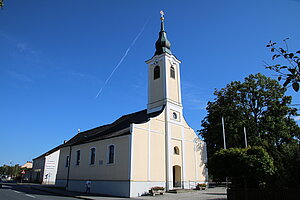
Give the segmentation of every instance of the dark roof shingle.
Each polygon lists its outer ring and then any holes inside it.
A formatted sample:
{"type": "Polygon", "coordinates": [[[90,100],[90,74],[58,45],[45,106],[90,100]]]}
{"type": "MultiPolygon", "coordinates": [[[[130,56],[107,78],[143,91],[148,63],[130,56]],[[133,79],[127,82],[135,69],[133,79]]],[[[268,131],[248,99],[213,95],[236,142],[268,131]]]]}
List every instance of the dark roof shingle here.
{"type": "Polygon", "coordinates": [[[164,107],[159,111],[147,114],[147,109],[133,113],[125,115],[121,117],[115,121],[113,123],[94,128],[83,132],[81,132],[76,135],[67,142],[64,144],[59,146],[62,147],[71,146],[84,143],[100,140],[111,138],[124,135],[130,134],[130,124],[134,123],[137,124],[143,123],[149,121],[150,118],[158,116],[163,111],[164,107]]]}

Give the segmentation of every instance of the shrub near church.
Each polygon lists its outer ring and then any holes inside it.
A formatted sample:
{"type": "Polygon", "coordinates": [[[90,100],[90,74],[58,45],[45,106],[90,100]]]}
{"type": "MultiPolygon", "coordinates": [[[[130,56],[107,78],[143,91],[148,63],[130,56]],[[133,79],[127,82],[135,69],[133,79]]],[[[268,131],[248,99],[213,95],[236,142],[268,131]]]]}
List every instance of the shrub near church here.
{"type": "MultiPolygon", "coordinates": [[[[254,74],[245,78],[244,82],[236,81],[232,82],[222,89],[215,91],[215,101],[208,103],[207,110],[208,114],[202,122],[203,129],[199,131],[207,144],[208,158],[208,166],[210,174],[215,178],[221,178],[223,181],[227,175],[232,182],[231,188],[228,192],[228,199],[233,199],[231,195],[233,188],[240,188],[243,197],[251,194],[247,190],[252,189],[251,195],[257,195],[247,199],[269,199],[266,195],[272,191],[274,195],[281,191],[282,194],[286,193],[285,199],[291,195],[295,195],[294,191],[299,190],[300,180],[299,172],[300,166],[300,162],[298,157],[300,132],[300,128],[293,119],[297,113],[297,109],[289,106],[292,101],[292,96],[285,96],[286,89],[281,86],[277,81],[260,74],[254,74]],[[226,135],[226,143],[228,150],[223,150],[222,126],[221,119],[224,116],[226,135]],[[245,149],[239,149],[245,147],[244,136],[244,127],[247,131],[247,140],[249,145],[254,147],[245,149]],[[221,159],[225,162],[219,164],[217,159],[221,159]],[[281,190],[284,188],[290,188],[289,192],[281,190]]],[[[271,199],[280,198],[280,194],[273,197],[271,199]]],[[[242,199],[240,195],[237,199],[242,199]]]]}

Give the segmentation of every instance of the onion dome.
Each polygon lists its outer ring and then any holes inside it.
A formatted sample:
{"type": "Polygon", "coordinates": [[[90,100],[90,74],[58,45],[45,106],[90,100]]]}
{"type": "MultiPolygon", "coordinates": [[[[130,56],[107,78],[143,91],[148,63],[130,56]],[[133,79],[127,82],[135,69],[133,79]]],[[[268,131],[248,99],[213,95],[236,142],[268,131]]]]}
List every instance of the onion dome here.
{"type": "Polygon", "coordinates": [[[165,53],[167,53],[172,54],[170,48],[171,44],[167,37],[166,33],[164,29],[164,15],[163,11],[160,12],[161,16],[161,29],[159,33],[159,37],[155,44],[156,48],[156,50],[155,55],[159,55],[165,53]]]}

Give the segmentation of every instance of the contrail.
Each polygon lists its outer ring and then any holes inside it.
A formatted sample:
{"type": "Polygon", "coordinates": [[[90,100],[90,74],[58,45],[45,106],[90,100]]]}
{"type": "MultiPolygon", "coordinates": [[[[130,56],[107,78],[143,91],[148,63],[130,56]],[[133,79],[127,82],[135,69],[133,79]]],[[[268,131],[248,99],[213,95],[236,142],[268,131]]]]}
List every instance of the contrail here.
{"type": "Polygon", "coordinates": [[[144,30],[149,20],[149,18],[145,23],[142,28],[133,41],[127,49],[125,53],[120,60],[116,66],[108,77],[104,83],[104,84],[101,88],[97,94],[95,98],[97,98],[102,92],[102,91],[107,84],[110,79],[113,75],[114,73],[122,63],[125,58],[129,52],[130,50],[134,45],[144,30]]]}

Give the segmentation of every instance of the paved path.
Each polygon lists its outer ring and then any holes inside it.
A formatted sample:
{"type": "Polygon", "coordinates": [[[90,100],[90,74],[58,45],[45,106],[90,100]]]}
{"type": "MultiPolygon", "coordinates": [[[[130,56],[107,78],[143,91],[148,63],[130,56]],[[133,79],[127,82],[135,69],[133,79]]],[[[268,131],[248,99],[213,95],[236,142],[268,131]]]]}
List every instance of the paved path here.
{"type": "Polygon", "coordinates": [[[163,195],[157,195],[154,197],[149,196],[134,198],[132,199],[143,200],[188,200],[226,200],[227,198],[226,192],[226,188],[221,187],[217,187],[215,188],[209,188],[205,190],[199,191],[194,192],[182,193],[177,194],[167,193],[163,195]]]}

